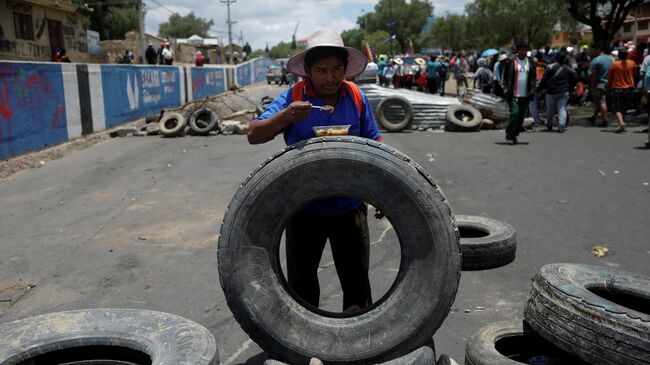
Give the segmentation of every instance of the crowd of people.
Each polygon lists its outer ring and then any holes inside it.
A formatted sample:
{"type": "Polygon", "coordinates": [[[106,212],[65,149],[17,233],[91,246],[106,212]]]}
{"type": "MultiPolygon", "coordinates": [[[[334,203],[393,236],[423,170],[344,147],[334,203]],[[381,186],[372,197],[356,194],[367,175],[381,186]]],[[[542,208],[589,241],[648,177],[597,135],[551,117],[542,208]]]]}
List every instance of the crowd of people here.
{"type": "MultiPolygon", "coordinates": [[[[505,98],[511,111],[507,139],[509,143],[515,144],[524,118],[530,115],[534,121],[534,126],[544,126],[551,132],[557,123],[557,133],[565,133],[569,120],[567,105],[571,102],[582,104],[591,99],[594,105],[594,114],[588,119],[591,124],[603,127],[609,126],[608,112],[613,111],[617,125],[616,133],[626,132],[625,114],[633,108],[635,114],[641,113],[647,105],[644,97],[650,90],[650,80],[645,81],[645,77],[650,78],[650,73],[646,71],[650,63],[646,42],[641,42],[637,45],[630,41],[610,49],[596,44],[552,49],[548,46],[538,50],[531,50],[525,42],[516,42],[513,52],[496,50],[490,54],[467,53],[463,52],[454,53],[432,54],[427,62],[423,57],[415,58],[419,68],[413,73],[414,85],[420,91],[445,96],[445,82],[453,77],[456,82],[456,96],[470,85],[482,92],[505,98]]],[[[381,85],[410,88],[412,85],[401,83],[404,64],[401,58],[389,59],[385,56],[379,56],[377,70],[378,81],[381,85]]]]}

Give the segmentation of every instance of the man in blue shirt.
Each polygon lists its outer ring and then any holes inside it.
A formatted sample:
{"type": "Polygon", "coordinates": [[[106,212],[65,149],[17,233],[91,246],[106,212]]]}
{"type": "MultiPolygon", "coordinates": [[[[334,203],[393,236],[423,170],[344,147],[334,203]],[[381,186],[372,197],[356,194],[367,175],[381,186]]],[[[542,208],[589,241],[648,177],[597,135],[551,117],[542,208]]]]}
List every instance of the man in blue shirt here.
{"type": "Polygon", "coordinates": [[[436,61],[437,55],[431,55],[429,63],[427,61],[426,70],[427,86],[430,94],[435,94],[438,90],[438,80],[439,76],[438,71],[440,67],[440,62],[436,61]]]}
{"type": "MultiPolygon", "coordinates": [[[[367,98],[355,84],[344,80],[354,78],[366,68],[367,58],[354,48],[344,47],[340,34],[331,30],[322,30],[311,36],[306,50],[290,59],[287,64],[288,71],[304,78],[279,96],[251,125],[248,135],[249,144],[265,143],[282,132],[288,145],[316,136],[313,127],[339,125],[351,125],[347,133],[379,141],[381,137],[367,98]],[[331,111],[313,108],[313,106],[330,107],[331,111]]],[[[336,268],[343,291],[343,311],[354,312],[372,304],[371,292],[368,275],[369,267],[369,238],[367,222],[367,207],[362,201],[349,197],[331,197],[311,202],[292,217],[286,228],[287,272],[289,285],[303,301],[318,308],[320,292],[317,274],[319,264],[326,241],[329,239],[336,268]]]]}
{"type": "Polygon", "coordinates": [[[591,62],[592,71],[591,78],[591,88],[595,109],[593,115],[587,119],[590,123],[595,124],[598,113],[602,114],[603,120],[598,126],[607,127],[608,125],[608,113],[606,101],[607,88],[608,84],[608,72],[613,62],[612,58],[604,53],[600,45],[596,44],[592,44],[592,57],[594,57],[591,62]]]}

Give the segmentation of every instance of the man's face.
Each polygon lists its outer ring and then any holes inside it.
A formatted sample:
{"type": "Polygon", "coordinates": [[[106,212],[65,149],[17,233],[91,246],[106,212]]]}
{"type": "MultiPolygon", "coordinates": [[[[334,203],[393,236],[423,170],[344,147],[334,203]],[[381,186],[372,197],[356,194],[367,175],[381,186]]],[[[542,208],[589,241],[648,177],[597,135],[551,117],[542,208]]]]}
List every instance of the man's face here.
{"type": "Polygon", "coordinates": [[[592,47],[591,51],[592,55],[592,56],[596,56],[600,55],[601,51],[601,49],[597,47],[592,47]]]}
{"type": "Polygon", "coordinates": [[[332,96],[337,94],[345,78],[345,66],[343,62],[339,57],[331,56],[318,61],[308,69],[306,66],[306,72],[311,81],[314,90],[318,96],[332,96]]]}
{"type": "Polygon", "coordinates": [[[528,49],[527,47],[522,47],[517,50],[517,51],[519,58],[522,59],[525,57],[526,57],[528,49]]]}

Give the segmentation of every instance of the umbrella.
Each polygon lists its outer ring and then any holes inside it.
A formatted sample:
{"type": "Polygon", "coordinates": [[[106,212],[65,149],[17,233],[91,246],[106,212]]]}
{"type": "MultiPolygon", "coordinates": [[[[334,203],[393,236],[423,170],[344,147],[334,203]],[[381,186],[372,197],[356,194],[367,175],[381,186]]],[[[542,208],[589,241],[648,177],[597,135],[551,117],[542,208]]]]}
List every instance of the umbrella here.
{"type": "Polygon", "coordinates": [[[500,52],[496,49],[492,49],[494,48],[490,49],[486,49],[481,55],[483,57],[487,57],[495,55],[499,53],[500,52]]]}

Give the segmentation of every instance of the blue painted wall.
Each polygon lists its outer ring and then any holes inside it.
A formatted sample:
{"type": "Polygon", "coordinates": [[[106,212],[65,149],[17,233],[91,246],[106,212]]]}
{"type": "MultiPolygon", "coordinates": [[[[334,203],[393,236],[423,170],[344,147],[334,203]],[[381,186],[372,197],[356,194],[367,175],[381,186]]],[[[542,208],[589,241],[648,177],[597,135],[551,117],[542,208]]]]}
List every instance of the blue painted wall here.
{"type": "Polygon", "coordinates": [[[181,87],[184,87],[183,76],[178,67],[150,66],[124,66],[102,65],[101,67],[106,127],[109,128],[147,115],[158,114],[162,108],[176,107],[185,102],[181,97],[181,87]]]}
{"type": "Polygon", "coordinates": [[[237,66],[236,73],[236,82],[238,86],[243,86],[248,85],[252,83],[252,63],[245,63],[247,64],[242,64],[237,66]]]}
{"type": "Polygon", "coordinates": [[[253,61],[254,67],[253,83],[258,83],[266,81],[266,75],[268,68],[272,63],[272,60],[269,58],[261,58],[253,61]]]}
{"type": "Polygon", "coordinates": [[[192,88],[192,99],[195,100],[201,99],[210,96],[225,92],[225,81],[226,77],[224,68],[204,67],[191,67],[191,83],[187,86],[192,88]]]}
{"type": "Polygon", "coordinates": [[[64,142],[68,139],[62,70],[60,64],[36,63],[0,63],[0,158],[4,159],[12,156],[64,142]]]}

